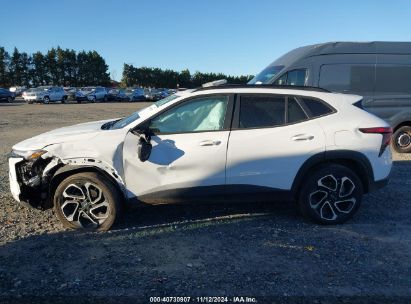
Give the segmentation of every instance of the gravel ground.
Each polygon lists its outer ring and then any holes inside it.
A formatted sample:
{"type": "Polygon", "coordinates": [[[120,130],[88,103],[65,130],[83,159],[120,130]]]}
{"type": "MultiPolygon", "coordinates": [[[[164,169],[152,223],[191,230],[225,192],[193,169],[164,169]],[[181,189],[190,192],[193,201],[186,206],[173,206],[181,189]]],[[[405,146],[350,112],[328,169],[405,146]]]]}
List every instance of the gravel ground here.
{"type": "Polygon", "coordinates": [[[290,204],[266,204],[257,202],[246,204],[219,204],[149,207],[142,209],[129,209],[113,231],[102,233],[84,233],[65,231],[50,211],[43,212],[18,206],[9,194],[8,181],[7,154],[16,142],[51,129],[86,121],[122,116],[135,110],[145,104],[129,103],[46,105],[17,105],[0,104],[0,302],[48,301],[55,302],[68,300],[112,301],[149,302],[149,296],[254,296],[262,303],[274,298],[289,301],[304,296],[318,299],[322,303],[336,300],[335,296],[348,297],[347,303],[368,301],[411,302],[411,156],[396,155],[391,181],[387,187],[365,197],[359,212],[351,222],[338,226],[324,227],[304,222],[290,204]]]}

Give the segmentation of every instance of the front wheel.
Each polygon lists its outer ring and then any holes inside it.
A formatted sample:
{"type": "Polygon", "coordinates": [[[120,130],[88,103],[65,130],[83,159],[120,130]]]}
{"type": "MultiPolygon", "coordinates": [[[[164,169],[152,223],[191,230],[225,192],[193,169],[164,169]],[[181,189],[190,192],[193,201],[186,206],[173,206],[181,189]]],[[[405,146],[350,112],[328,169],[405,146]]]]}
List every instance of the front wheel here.
{"type": "Polygon", "coordinates": [[[320,167],[311,172],[304,185],[302,186],[298,202],[299,207],[304,217],[319,224],[337,224],[342,223],[350,219],[356,212],[361,204],[363,192],[362,182],[354,172],[348,168],[344,166],[336,164],[328,164],[320,167]]]}
{"type": "Polygon", "coordinates": [[[54,196],[54,211],[59,219],[65,227],[75,229],[82,229],[100,231],[104,231],[109,230],[119,215],[120,211],[120,196],[114,185],[104,177],[99,174],[92,172],[85,172],[72,175],[63,180],[56,189],[54,196]]]}
{"type": "Polygon", "coordinates": [[[12,97],[8,97],[7,100],[8,103],[12,103],[13,102],[13,98],[12,97]]]}
{"type": "Polygon", "coordinates": [[[44,104],[48,104],[50,102],[50,98],[47,96],[43,98],[43,102],[44,104]]]}
{"type": "Polygon", "coordinates": [[[399,153],[410,153],[411,151],[411,127],[409,126],[403,126],[394,132],[392,139],[392,145],[395,151],[399,153]]]}

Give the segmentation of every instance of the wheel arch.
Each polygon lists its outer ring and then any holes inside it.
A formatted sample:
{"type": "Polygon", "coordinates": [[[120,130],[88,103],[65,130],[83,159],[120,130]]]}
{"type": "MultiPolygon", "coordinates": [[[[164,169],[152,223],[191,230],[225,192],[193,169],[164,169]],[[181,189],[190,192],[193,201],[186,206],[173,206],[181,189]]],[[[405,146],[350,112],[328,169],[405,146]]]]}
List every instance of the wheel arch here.
{"type": "Polygon", "coordinates": [[[407,126],[411,127],[411,121],[404,121],[402,122],[396,126],[395,126],[393,131],[395,132],[396,131],[400,128],[406,126],[407,126]]]}
{"type": "Polygon", "coordinates": [[[374,181],[374,176],[372,167],[370,162],[366,156],[360,152],[348,150],[337,150],[333,151],[328,151],[311,156],[300,168],[294,180],[291,191],[297,197],[300,189],[307,175],[318,167],[330,164],[339,164],[347,167],[353,171],[359,178],[362,182],[364,193],[368,193],[371,189],[371,185],[374,181]]]}
{"type": "Polygon", "coordinates": [[[99,174],[105,177],[110,183],[114,185],[122,199],[126,199],[125,191],[124,189],[124,185],[120,184],[116,179],[107,172],[99,167],[93,166],[88,166],[65,165],[58,168],[53,175],[50,180],[48,194],[49,199],[48,199],[46,208],[51,208],[53,205],[53,200],[54,194],[59,184],[66,178],[74,174],[88,172],[94,172],[99,174]]]}

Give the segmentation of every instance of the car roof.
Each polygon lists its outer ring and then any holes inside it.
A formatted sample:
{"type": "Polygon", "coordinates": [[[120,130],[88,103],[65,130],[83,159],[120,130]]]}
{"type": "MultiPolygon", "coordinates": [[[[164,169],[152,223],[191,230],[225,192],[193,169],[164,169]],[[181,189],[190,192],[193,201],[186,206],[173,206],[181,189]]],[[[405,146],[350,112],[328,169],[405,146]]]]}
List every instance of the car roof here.
{"type": "Polygon", "coordinates": [[[176,94],[180,97],[200,96],[203,95],[224,93],[227,94],[269,94],[288,95],[317,98],[323,100],[332,105],[338,105],[342,103],[346,104],[347,103],[352,104],[362,99],[362,96],[350,94],[336,93],[330,92],[326,90],[317,88],[304,87],[284,86],[262,85],[252,85],[230,86],[224,85],[222,86],[210,87],[179,92],[176,94]]]}
{"type": "Polygon", "coordinates": [[[348,54],[411,54],[411,42],[387,42],[381,41],[359,42],[343,42],[329,42],[304,46],[291,50],[275,60],[268,66],[276,66],[280,65],[285,66],[290,66],[306,58],[325,55],[348,54]]]}

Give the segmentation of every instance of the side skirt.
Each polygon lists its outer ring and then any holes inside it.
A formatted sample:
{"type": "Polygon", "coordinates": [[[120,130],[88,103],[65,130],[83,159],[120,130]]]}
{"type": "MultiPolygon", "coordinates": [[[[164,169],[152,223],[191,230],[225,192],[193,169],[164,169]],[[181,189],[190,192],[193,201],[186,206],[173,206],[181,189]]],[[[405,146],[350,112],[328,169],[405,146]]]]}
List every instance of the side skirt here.
{"type": "Polygon", "coordinates": [[[143,195],[137,198],[129,200],[131,204],[138,202],[143,205],[149,204],[150,205],[170,204],[179,203],[209,203],[228,202],[232,203],[241,202],[277,202],[281,201],[288,202],[293,201],[294,197],[292,191],[266,187],[247,185],[225,185],[221,186],[205,186],[189,188],[166,190],[143,195]]]}

